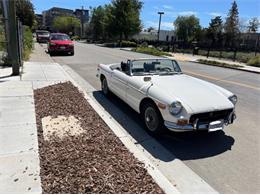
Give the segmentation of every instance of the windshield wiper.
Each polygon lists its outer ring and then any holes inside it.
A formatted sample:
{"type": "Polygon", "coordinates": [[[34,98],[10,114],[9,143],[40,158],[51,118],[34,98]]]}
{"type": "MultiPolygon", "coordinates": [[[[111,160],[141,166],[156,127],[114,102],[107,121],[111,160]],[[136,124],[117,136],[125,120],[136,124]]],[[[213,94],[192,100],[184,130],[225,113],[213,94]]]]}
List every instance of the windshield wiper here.
{"type": "Polygon", "coordinates": [[[169,71],[162,71],[164,72],[160,72],[159,75],[168,75],[179,74],[181,72],[169,71]]]}

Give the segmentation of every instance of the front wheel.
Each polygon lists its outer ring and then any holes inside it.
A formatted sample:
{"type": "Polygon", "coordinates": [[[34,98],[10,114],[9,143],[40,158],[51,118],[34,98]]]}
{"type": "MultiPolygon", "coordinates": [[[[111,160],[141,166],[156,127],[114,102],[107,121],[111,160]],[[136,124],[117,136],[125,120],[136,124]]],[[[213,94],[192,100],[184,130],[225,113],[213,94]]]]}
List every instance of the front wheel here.
{"type": "Polygon", "coordinates": [[[157,135],[163,132],[164,128],[163,121],[161,114],[157,107],[153,103],[149,102],[147,103],[145,103],[142,109],[141,114],[143,121],[147,131],[151,134],[153,135],[157,135]]]}
{"type": "Polygon", "coordinates": [[[101,86],[103,94],[106,96],[108,96],[110,92],[108,86],[106,78],[102,78],[101,82],[101,86]]]}

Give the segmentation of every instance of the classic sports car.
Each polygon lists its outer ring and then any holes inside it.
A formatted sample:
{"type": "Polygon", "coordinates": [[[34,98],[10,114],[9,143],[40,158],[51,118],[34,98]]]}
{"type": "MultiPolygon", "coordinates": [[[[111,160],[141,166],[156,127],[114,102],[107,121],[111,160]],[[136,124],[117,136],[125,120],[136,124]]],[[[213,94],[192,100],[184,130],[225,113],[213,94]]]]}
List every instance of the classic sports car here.
{"type": "Polygon", "coordinates": [[[140,114],[147,130],[152,134],[157,134],[161,132],[164,126],[173,131],[200,131],[205,130],[210,132],[224,129],[224,125],[232,124],[236,117],[235,112],[235,105],[237,101],[237,96],[223,88],[208,82],[183,74],[178,64],[175,60],[164,58],[156,59],[144,59],[130,60],[116,64],[112,64],[108,65],[100,64],[97,70],[97,76],[100,80],[103,93],[108,96],[111,91],[124,101],[136,111],[140,114]]]}
{"type": "Polygon", "coordinates": [[[73,56],[74,54],[74,44],[73,42],[67,34],[59,33],[52,33],[50,36],[50,38],[48,44],[48,52],[51,56],[52,55],[55,53],[67,53],[73,56]]]}

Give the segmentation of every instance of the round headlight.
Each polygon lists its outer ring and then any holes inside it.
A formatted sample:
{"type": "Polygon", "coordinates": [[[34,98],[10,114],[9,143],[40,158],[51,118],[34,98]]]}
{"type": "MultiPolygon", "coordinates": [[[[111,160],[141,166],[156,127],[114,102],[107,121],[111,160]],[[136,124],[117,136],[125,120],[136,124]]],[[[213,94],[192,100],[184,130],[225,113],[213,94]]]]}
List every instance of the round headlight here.
{"type": "Polygon", "coordinates": [[[174,115],[176,115],[180,113],[182,109],[182,105],[179,101],[175,101],[177,102],[173,102],[170,106],[169,104],[169,112],[174,115]]]}
{"type": "Polygon", "coordinates": [[[233,95],[229,97],[229,99],[233,104],[234,106],[236,104],[238,99],[236,95],[233,95]]]}

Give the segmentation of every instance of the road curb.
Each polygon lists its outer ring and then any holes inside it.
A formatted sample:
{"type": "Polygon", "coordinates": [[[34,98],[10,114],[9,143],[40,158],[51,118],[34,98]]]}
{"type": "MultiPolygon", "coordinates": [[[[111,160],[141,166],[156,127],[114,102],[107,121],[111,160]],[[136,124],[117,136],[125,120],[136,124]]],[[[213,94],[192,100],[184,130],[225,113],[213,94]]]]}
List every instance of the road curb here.
{"type": "MultiPolygon", "coordinates": [[[[175,174],[181,179],[170,179],[164,175],[168,173],[164,173],[158,169],[158,159],[155,161],[151,159],[152,157],[146,149],[141,146],[136,145],[137,141],[107,112],[95,99],[92,94],[93,91],[97,91],[89,83],[79,76],[76,72],[66,65],[61,65],[70,78],[72,83],[80,89],[84,94],[87,100],[93,108],[100,116],[122,142],[134,155],[138,159],[144,163],[146,168],[148,172],[153,178],[160,187],[167,193],[215,193],[219,193],[210,186],[201,178],[189,168],[182,162],[178,159],[174,159],[175,165],[175,174]],[[187,185],[183,185],[184,182],[187,185]],[[177,188],[181,185],[182,187],[177,188]]],[[[160,149],[161,145],[154,139],[149,140],[156,143],[159,147],[160,152],[168,153],[165,148],[162,152],[160,149]]],[[[166,162],[163,166],[167,166],[166,162]]]]}
{"type": "Polygon", "coordinates": [[[209,66],[217,67],[229,69],[237,70],[247,72],[258,74],[260,74],[260,72],[255,71],[251,70],[244,69],[240,68],[226,67],[222,66],[218,66],[207,64],[202,63],[197,61],[188,60],[188,61],[183,60],[183,61],[188,62],[201,64],[209,66]]]}

